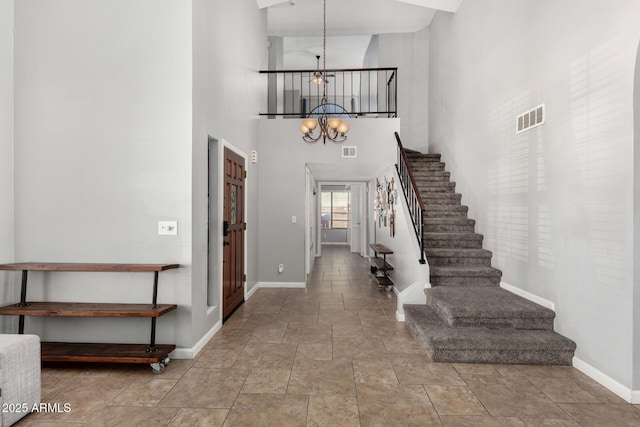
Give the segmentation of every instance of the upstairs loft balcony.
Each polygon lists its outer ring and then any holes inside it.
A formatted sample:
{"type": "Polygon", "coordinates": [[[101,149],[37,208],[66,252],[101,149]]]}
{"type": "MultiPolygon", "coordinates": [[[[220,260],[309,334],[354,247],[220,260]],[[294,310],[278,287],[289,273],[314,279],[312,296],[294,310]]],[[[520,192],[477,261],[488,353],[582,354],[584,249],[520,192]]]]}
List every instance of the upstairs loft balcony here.
{"type": "Polygon", "coordinates": [[[397,117],[397,68],[366,68],[362,69],[327,69],[322,82],[316,83],[318,70],[264,70],[259,73],[267,75],[268,89],[268,109],[259,115],[270,118],[298,118],[313,117],[318,114],[323,94],[326,94],[327,110],[330,116],[345,118],[370,117],[390,118],[397,117]]]}

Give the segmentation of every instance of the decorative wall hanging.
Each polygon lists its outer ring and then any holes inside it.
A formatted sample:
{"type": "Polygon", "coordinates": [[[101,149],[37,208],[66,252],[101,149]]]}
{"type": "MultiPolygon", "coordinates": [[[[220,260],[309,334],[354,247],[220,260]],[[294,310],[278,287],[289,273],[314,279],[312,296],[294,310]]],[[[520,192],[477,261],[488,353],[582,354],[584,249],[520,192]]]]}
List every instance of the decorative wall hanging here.
{"type": "Polygon", "coordinates": [[[397,203],[398,195],[396,186],[393,176],[389,181],[385,176],[382,181],[376,177],[376,197],[374,209],[374,216],[379,228],[390,226],[390,236],[395,237],[395,206],[397,203]]]}

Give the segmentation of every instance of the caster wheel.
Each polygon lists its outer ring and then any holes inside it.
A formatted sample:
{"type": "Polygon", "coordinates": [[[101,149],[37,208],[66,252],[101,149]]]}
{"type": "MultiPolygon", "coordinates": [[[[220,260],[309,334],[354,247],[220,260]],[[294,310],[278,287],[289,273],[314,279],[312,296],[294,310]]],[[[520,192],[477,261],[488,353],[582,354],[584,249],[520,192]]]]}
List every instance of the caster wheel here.
{"type": "Polygon", "coordinates": [[[154,374],[161,374],[163,373],[165,369],[165,364],[162,362],[158,362],[160,363],[151,363],[150,365],[154,374]]]}
{"type": "Polygon", "coordinates": [[[162,361],[162,362],[165,366],[169,364],[171,360],[169,356],[166,356],[162,361]]]}

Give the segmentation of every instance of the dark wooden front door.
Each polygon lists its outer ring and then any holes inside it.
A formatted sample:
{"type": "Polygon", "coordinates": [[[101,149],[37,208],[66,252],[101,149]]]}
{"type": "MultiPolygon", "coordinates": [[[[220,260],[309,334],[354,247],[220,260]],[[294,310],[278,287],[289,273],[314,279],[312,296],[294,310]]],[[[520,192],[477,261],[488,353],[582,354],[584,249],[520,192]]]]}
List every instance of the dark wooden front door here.
{"type": "Polygon", "coordinates": [[[224,186],[223,263],[223,320],[227,318],[244,300],[244,232],[245,228],[244,203],[244,188],[245,172],[244,159],[240,156],[227,148],[225,148],[224,169],[224,186]]]}

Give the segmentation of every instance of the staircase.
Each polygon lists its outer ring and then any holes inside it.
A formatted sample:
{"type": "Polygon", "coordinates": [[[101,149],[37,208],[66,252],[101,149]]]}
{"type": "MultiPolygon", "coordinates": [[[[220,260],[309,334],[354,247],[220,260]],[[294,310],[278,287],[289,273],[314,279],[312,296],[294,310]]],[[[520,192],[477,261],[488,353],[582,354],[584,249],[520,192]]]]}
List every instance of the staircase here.
{"type": "Polygon", "coordinates": [[[507,364],[571,365],[576,344],[553,331],[554,312],[499,287],[502,273],[491,266],[492,253],[482,248],[483,235],[475,233],[475,221],[467,217],[468,208],[461,205],[461,195],[455,192],[455,182],[450,182],[450,173],[446,171],[439,154],[424,154],[405,150],[408,163],[424,204],[424,248],[430,268],[431,289],[425,289],[427,305],[404,305],[406,324],[421,346],[434,362],[496,363],[507,364]]]}

